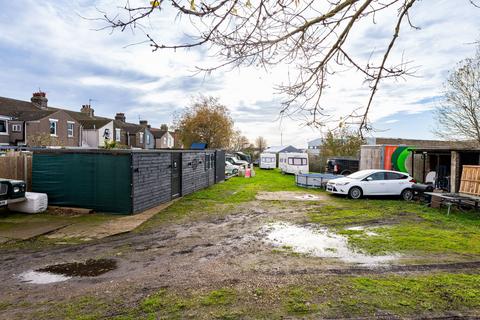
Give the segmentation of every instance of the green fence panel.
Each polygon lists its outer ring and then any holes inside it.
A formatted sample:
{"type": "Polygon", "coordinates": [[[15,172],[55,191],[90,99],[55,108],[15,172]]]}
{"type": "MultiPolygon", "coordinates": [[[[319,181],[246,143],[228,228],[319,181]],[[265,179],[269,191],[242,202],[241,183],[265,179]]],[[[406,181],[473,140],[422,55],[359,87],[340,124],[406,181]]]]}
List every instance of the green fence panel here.
{"type": "Polygon", "coordinates": [[[45,154],[39,153],[33,155],[32,182],[32,191],[37,192],[47,193],[51,205],[91,208],[98,212],[125,213],[132,213],[131,186],[131,158],[129,154],[118,155],[91,153],[81,153],[45,154]]]}

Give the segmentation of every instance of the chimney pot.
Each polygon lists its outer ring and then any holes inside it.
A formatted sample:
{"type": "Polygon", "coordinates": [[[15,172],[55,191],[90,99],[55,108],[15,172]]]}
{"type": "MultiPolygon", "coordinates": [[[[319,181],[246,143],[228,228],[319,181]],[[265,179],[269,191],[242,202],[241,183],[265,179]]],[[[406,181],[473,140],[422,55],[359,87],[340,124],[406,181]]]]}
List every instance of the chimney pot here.
{"type": "Polygon", "coordinates": [[[91,117],[95,116],[94,115],[94,109],[90,107],[92,106],[90,105],[82,105],[81,112],[86,114],[90,116],[91,117]]]}
{"type": "Polygon", "coordinates": [[[48,100],[46,97],[46,93],[41,91],[37,91],[39,92],[34,92],[32,95],[31,102],[35,105],[41,109],[47,109],[48,107],[48,100]]]}
{"type": "Polygon", "coordinates": [[[122,121],[120,122],[125,122],[126,120],[125,114],[123,113],[116,113],[115,118],[115,120],[122,121]]]}

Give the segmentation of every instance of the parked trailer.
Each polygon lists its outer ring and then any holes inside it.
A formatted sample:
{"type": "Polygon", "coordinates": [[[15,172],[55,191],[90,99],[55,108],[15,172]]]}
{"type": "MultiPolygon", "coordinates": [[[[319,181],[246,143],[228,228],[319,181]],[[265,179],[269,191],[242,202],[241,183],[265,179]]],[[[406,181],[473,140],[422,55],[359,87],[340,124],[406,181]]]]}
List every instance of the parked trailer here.
{"type": "Polygon", "coordinates": [[[259,168],[264,169],[275,169],[276,167],[276,154],[272,153],[261,153],[260,156],[259,168]]]}
{"type": "Polygon", "coordinates": [[[319,173],[307,173],[305,174],[297,174],[296,177],[296,185],[301,187],[312,188],[325,188],[328,181],[334,179],[336,179],[344,176],[326,173],[325,174],[319,173]]]}
{"type": "Polygon", "coordinates": [[[140,212],[202,189],[224,180],[225,176],[224,170],[225,156],[223,151],[209,150],[103,150],[97,149],[85,150],[62,149],[35,151],[33,156],[32,185],[33,192],[47,193],[51,205],[89,208],[99,212],[108,212],[124,214],[128,214],[140,212]]]}
{"type": "Polygon", "coordinates": [[[309,172],[308,153],[279,153],[279,167],[283,173],[296,174],[305,173],[309,172]]]}

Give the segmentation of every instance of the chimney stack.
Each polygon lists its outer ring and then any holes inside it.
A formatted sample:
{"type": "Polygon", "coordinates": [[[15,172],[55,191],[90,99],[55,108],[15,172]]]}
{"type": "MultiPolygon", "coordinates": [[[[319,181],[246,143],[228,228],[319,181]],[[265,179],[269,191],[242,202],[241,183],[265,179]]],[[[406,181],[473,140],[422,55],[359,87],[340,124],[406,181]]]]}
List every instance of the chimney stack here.
{"type": "Polygon", "coordinates": [[[93,117],[94,115],[94,109],[91,108],[91,105],[82,105],[82,107],[80,111],[83,113],[87,114],[88,116],[93,117]]]}
{"type": "Polygon", "coordinates": [[[148,121],[146,120],[140,120],[139,123],[141,126],[147,127],[148,125],[148,121]]]}
{"type": "Polygon", "coordinates": [[[47,109],[48,107],[48,100],[46,97],[46,93],[41,91],[37,91],[39,92],[34,92],[31,99],[31,102],[39,108],[42,109],[47,109]]]}
{"type": "Polygon", "coordinates": [[[125,123],[126,119],[125,114],[123,113],[116,113],[115,118],[115,120],[117,120],[125,123]]]}
{"type": "Polygon", "coordinates": [[[168,131],[168,125],[166,124],[162,124],[160,127],[161,131],[168,131]]]}

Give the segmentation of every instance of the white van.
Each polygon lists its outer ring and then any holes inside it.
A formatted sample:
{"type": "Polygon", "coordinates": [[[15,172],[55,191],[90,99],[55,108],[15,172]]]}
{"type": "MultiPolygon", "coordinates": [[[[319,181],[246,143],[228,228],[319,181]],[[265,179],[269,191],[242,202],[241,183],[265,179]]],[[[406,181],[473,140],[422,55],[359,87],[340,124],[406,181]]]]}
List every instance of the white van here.
{"type": "Polygon", "coordinates": [[[279,153],[279,167],[283,173],[297,174],[302,173],[309,173],[308,153],[279,153]]]}
{"type": "Polygon", "coordinates": [[[276,154],[272,153],[261,153],[260,155],[259,168],[264,169],[275,169],[276,167],[276,154]]]}

